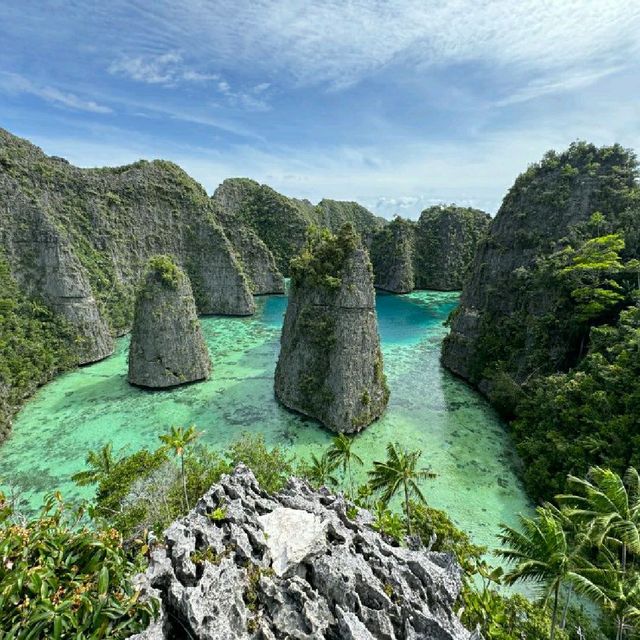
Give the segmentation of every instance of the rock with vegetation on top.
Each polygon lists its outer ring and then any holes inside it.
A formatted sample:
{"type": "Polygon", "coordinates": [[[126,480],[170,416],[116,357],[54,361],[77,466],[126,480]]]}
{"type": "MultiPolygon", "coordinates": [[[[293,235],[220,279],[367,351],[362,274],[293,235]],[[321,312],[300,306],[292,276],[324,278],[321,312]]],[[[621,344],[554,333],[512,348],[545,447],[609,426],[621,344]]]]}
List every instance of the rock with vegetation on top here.
{"type": "Polygon", "coordinates": [[[465,281],[479,243],[487,233],[490,221],[490,215],[477,209],[452,206],[435,206],[423,211],[415,227],[415,288],[450,291],[461,290],[465,281]]]}
{"type": "Polygon", "coordinates": [[[374,234],[371,247],[371,258],[373,266],[376,288],[395,293],[407,293],[413,291],[415,287],[414,262],[415,258],[415,225],[412,221],[397,217],[374,234]]]}
{"type": "Polygon", "coordinates": [[[289,276],[289,262],[303,248],[308,229],[312,226],[325,227],[337,232],[345,223],[351,223],[364,238],[368,238],[371,232],[382,224],[381,220],[357,203],[323,200],[315,207],[310,201],[287,197],[266,186],[246,178],[232,178],[224,181],[216,190],[212,199],[223,211],[225,216],[240,222],[254,231],[263,241],[273,254],[278,268],[285,275],[289,276]]]}
{"type": "Polygon", "coordinates": [[[178,167],[166,161],[142,161],[122,167],[82,170],[59,158],[47,156],[40,149],[0,128],[0,269],[6,264],[13,289],[0,291],[0,305],[12,307],[11,320],[0,312],[0,325],[6,325],[14,341],[0,341],[0,362],[9,363],[10,373],[4,374],[0,363],[0,432],[6,432],[11,416],[35,389],[62,370],[99,360],[114,352],[114,337],[130,331],[133,318],[135,291],[150,256],[170,253],[189,276],[199,312],[232,315],[250,315],[255,309],[250,279],[253,266],[243,267],[243,256],[257,256],[256,265],[273,262],[264,246],[256,236],[242,236],[241,251],[230,241],[216,216],[217,210],[205,190],[178,167]],[[18,343],[22,335],[29,344],[26,348],[18,343]]]}
{"type": "Polygon", "coordinates": [[[147,271],[137,296],[133,328],[129,353],[129,383],[150,388],[164,388],[205,379],[209,376],[211,369],[210,357],[200,326],[190,282],[183,270],[168,256],[155,256],[149,260],[147,271]]]}
{"type": "Polygon", "coordinates": [[[336,236],[327,231],[310,233],[307,246],[291,264],[292,284],[281,339],[281,349],[275,374],[275,394],[286,407],[317,419],[334,432],[349,433],[359,431],[379,417],[386,407],[389,394],[384,373],[376,317],[372,270],[367,252],[354,228],[347,224],[336,236]]]}
{"type": "Polygon", "coordinates": [[[198,640],[292,639],[307,640],[406,640],[471,640],[472,636],[461,624],[454,610],[462,585],[462,571],[451,555],[392,546],[371,528],[372,515],[361,510],[355,520],[348,519],[346,501],[323,490],[314,492],[305,482],[292,478],[283,491],[273,497],[262,491],[250,470],[241,465],[209,490],[188,515],[172,524],[164,534],[164,543],[152,551],[149,567],[137,580],[145,597],[157,597],[162,603],[159,617],[146,631],[131,638],[137,640],[166,640],[177,637],[198,640]]]}
{"type": "Polygon", "coordinates": [[[626,245],[624,258],[640,257],[640,208],[637,161],[632,153],[618,145],[600,148],[579,141],[562,153],[550,152],[519,176],[505,197],[485,239],[480,244],[459,307],[451,322],[451,332],[444,341],[442,361],[447,368],[474,384],[491,397],[497,380],[514,387],[523,383],[531,376],[554,373],[574,366],[589,331],[589,324],[579,321],[576,306],[555,265],[564,250],[581,246],[588,238],[619,232],[623,235],[626,245]]]}

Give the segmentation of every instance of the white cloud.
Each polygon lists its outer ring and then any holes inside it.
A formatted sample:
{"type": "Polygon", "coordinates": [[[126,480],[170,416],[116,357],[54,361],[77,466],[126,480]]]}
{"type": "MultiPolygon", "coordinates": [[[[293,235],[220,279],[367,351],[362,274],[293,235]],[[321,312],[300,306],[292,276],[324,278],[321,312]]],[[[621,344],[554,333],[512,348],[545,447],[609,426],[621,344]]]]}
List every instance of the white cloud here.
{"type": "MultiPolygon", "coordinates": [[[[152,10],[138,9],[138,15],[122,10],[122,20],[133,20],[142,31],[145,46],[188,50],[193,57],[237,68],[252,68],[286,73],[305,85],[323,82],[336,86],[348,85],[383,67],[403,61],[419,71],[426,66],[480,61],[490,65],[509,66],[531,73],[608,66],[631,59],[640,52],[640,4],[626,0],[564,0],[544,3],[537,0],[394,0],[328,0],[321,2],[302,0],[239,0],[223,2],[156,0],[152,10]]],[[[111,18],[115,13],[111,2],[104,10],[111,18]]]]}
{"type": "Polygon", "coordinates": [[[172,85],[182,82],[206,82],[220,79],[219,74],[205,73],[186,67],[183,60],[183,56],[177,51],[169,51],[159,55],[122,56],[110,64],[108,71],[114,75],[124,75],[133,80],[151,84],[172,85]]]}
{"type": "Polygon", "coordinates": [[[76,110],[89,112],[99,114],[107,114],[112,113],[112,109],[104,105],[99,104],[92,100],[86,100],[73,93],[62,91],[54,87],[46,85],[38,85],[18,74],[12,73],[8,73],[0,71],[0,91],[10,94],[16,95],[23,94],[32,95],[56,106],[76,110]]]}
{"type": "Polygon", "coordinates": [[[501,107],[528,101],[546,95],[561,92],[566,92],[579,89],[586,87],[607,76],[617,73],[623,69],[622,65],[618,65],[613,67],[608,67],[597,71],[581,72],[577,72],[565,71],[561,73],[559,78],[547,80],[538,78],[529,82],[525,85],[506,97],[495,102],[494,105],[501,107]]]}

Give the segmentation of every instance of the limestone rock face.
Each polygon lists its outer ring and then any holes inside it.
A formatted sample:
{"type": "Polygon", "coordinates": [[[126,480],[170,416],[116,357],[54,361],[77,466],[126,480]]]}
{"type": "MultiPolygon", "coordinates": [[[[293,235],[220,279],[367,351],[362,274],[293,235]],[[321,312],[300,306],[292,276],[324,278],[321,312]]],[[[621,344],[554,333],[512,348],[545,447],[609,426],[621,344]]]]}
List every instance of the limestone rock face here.
{"type": "Polygon", "coordinates": [[[287,639],[310,640],[352,640],[385,638],[389,640],[471,640],[471,634],[463,628],[453,610],[461,585],[461,569],[450,555],[391,546],[368,526],[373,517],[362,510],[355,522],[348,519],[344,499],[324,491],[316,492],[295,477],[277,497],[264,493],[247,467],[240,466],[208,491],[189,514],[169,527],[165,533],[164,545],[153,551],[148,570],[137,579],[145,595],[157,597],[162,601],[161,617],[144,632],[131,638],[138,640],[167,640],[184,636],[196,640],[287,639]],[[216,509],[225,515],[220,519],[211,517],[216,509]]]}
{"type": "Polygon", "coordinates": [[[281,349],[275,373],[275,394],[286,407],[315,418],[333,431],[347,433],[359,431],[380,416],[386,406],[389,394],[384,374],[377,324],[371,264],[366,250],[352,227],[345,226],[336,237],[329,234],[316,238],[297,260],[292,261],[292,284],[281,339],[281,349]]]}
{"type": "Polygon", "coordinates": [[[30,295],[41,299],[53,309],[66,317],[77,329],[82,339],[78,360],[80,364],[101,359],[113,351],[112,334],[121,335],[130,329],[133,315],[134,290],[142,275],[147,261],[153,255],[166,253],[174,256],[190,277],[200,313],[250,315],[255,308],[250,286],[237,255],[215,216],[215,211],[205,190],[174,164],[165,161],[139,162],[124,167],[101,169],[78,169],[61,158],[48,157],[38,148],[0,129],[0,252],[5,254],[15,279],[30,295]]]}
{"type": "Polygon", "coordinates": [[[423,211],[416,225],[415,258],[415,288],[447,291],[461,290],[465,281],[479,243],[487,233],[491,217],[485,212],[475,209],[452,206],[436,206],[423,211]]]}
{"type": "Polygon", "coordinates": [[[574,306],[568,304],[560,287],[538,270],[539,261],[569,245],[577,246],[587,237],[620,231],[624,234],[628,258],[640,254],[637,195],[637,164],[633,154],[619,146],[599,148],[586,143],[576,143],[560,155],[550,151],[540,163],[531,166],[518,177],[506,196],[475,256],[469,279],[464,288],[459,309],[451,323],[451,330],[444,343],[442,361],[447,368],[476,385],[486,393],[491,393],[489,376],[495,367],[505,371],[517,383],[522,383],[531,373],[544,374],[572,367],[571,354],[577,352],[581,336],[575,331],[574,306]],[[602,213],[606,222],[602,229],[590,228],[590,218],[596,212],[602,213]]]}
{"type": "Polygon", "coordinates": [[[277,266],[273,254],[250,225],[244,222],[240,213],[246,192],[241,181],[227,180],[217,189],[212,201],[215,207],[217,220],[221,223],[241,263],[255,295],[276,294],[283,294],[285,289],[284,278],[277,266]]]}
{"type": "Polygon", "coordinates": [[[413,291],[415,287],[414,263],[415,259],[415,224],[398,216],[374,235],[371,247],[371,257],[375,279],[375,286],[380,289],[396,293],[407,293],[413,291]]]}
{"type": "Polygon", "coordinates": [[[335,232],[346,223],[351,223],[366,242],[374,230],[382,226],[382,221],[365,208],[354,202],[346,202],[325,199],[316,205],[307,200],[286,197],[268,186],[245,178],[231,178],[224,181],[216,190],[212,199],[233,221],[240,221],[258,235],[273,254],[279,271],[289,276],[289,262],[304,246],[307,231],[311,225],[327,228],[335,232]]]}
{"type": "Polygon", "coordinates": [[[208,378],[211,369],[211,364],[207,346],[203,337],[189,280],[185,273],[168,256],[156,256],[149,261],[149,266],[136,300],[134,322],[129,353],[129,382],[135,385],[152,388],[164,388],[208,378]]]}

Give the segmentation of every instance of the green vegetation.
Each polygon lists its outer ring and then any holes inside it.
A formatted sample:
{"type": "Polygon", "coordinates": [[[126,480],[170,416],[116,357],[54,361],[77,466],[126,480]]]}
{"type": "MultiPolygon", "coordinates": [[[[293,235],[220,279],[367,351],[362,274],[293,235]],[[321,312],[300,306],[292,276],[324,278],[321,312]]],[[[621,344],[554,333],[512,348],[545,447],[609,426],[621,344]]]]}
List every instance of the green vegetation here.
{"type": "Polygon", "coordinates": [[[585,143],[574,143],[564,154],[549,153],[516,180],[480,249],[484,270],[465,294],[468,304],[481,309],[479,330],[470,347],[457,343],[459,314],[451,319],[453,330],[444,343],[444,362],[461,347],[469,356],[469,379],[482,386],[495,406],[511,421],[518,451],[524,463],[524,482],[533,499],[546,499],[563,490],[567,474],[584,475],[591,465],[607,466],[618,472],[638,463],[638,361],[640,232],[637,221],[640,214],[640,192],[636,157],[618,145],[598,149],[585,143]],[[502,260],[510,267],[503,270],[502,260]]]}
{"type": "Polygon", "coordinates": [[[363,462],[361,458],[353,449],[353,445],[354,439],[344,434],[340,434],[334,438],[331,446],[326,455],[326,460],[334,468],[341,467],[344,476],[348,478],[349,487],[352,493],[353,489],[352,463],[362,466],[363,462]]]}
{"type": "Polygon", "coordinates": [[[172,257],[164,255],[156,255],[149,259],[147,267],[148,273],[153,274],[158,276],[163,284],[172,289],[177,289],[183,277],[181,270],[176,264],[172,257]]]}
{"type": "Polygon", "coordinates": [[[286,276],[290,275],[290,261],[303,249],[309,229],[313,227],[325,228],[334,233],[338,231],[346,224],[351,224],[363,238],[368,238],[374,230],[382,225],[383,221],[355,202],[342,202],[331,200],[323,200],[315,207],[309,201],[286,197],[267,186],[245,178],[232,178],[224,181],[213,198],[224,205],[232,201],[232,205],[241,221],[254,230],[274,255],[279,270],[286,276]]]}
{"type": "Polygon", "coordinates": [[[342,284],[341,275],[345,262],[360,242],[359,236],[352,225],[346,225],[334,236],[329,230],[312,227],[308,231],[305,246],[299,255],[291,260],[290,267],[293,286],[301,286],[304,281],[315,287],[321,287],[330,291],[337,291],[342,284]]]}
{"type": "Polygon", "coordinates": [[[183,489],[185,511],[190,511],[185,470],[185,449],[195,442],[200,435],[196,430],[194,424],[187,428],[172,426],[170,432],[160,436],[160,441],[180,459],[180,473],[183,489]]]}
{"type": "Polygon", "coordinates": [[[68,513],[58,494],[48,497],[39,516],[26,521],[14,515],[4,496],[0,495],[0,636],[22,640],[41,638],[56,640],[63,638],[121,639],[143,630],[157,611],[158,603],[152,600],[142,602],[130,579],[143,567],[141,557],[130,559],[122,546],[120,534],[113,529],[90,529],[78,523],[81,514],[68,513]]]}
{"type": "Polygon", "coordinates": [[[68,324],[40,301],[30,298],[23,294],[11,275],[8,262],[0,253],[0,441],[4,437],[12,416],[26,396],[31,395],[39,385],[43,384],[60,372],[73,366],[78,361],[75,354],[76,334],[68,324]]]}
{"type": "Polygon", "coordinates": [[[372,490],[381,492],[383,504],[388,504],[397,493],[401,492],[403,496],[403,504],[408,532],[411,537],[412,534],[411,497],[416,496],[421,502],[426,503],[424,496],[417,482],[422,480],[435,477],[433,473],[426,469],[418,469],[417,465],[422,454],[420,450],[410,451],[402,449],[397,443],[387,443],[387,459],[383,462],[375,461],[373,469],[369,473],[370,478],[369,482],[372,490]]]}

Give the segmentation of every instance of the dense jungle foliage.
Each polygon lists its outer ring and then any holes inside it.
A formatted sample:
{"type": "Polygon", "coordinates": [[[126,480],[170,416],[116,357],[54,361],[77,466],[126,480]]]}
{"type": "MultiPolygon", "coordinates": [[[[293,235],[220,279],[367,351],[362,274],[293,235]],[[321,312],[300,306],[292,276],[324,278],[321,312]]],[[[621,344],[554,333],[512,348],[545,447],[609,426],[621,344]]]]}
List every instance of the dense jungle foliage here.
{"type": "Polygon", "coordinates": [[[8,427],[12,416],[26,396],[31,395],[37,386],[53,378],[55,374],[74,365],[76,361],[74,346],[76,338],[75,332],[63,319],[52,312],[47,306],[25,296],[12,278],[7,261],[0,255],[0,441],[4,436],[2,426],[8,427]]]}
{"type": "Polygon", "coordinates": [[[565,154],[548,153],[540,164],[531,167],[517,179],[500,210],[505,212],[486,242],[502,246],[493,252],[483,248],[477,261],[514,260],[504,244],[509,237],[520,254],[520,265],[499,281],[488,278],[482,293],[486,296],[472,370],[472,380],[485,380],[491,401],[512,423],[518,450],[523,460],[525,484],[532,498],[545,499],[562,490],[567,474],[582,475],[593,465],[607,466],[619,472],[639,462],[636,452],[640,434],[640,386],[638,372],[640,340],[640,244],[640,193],[636,156],[618,146],[599,149],[584,143],[576,143],[565,154]],[[588,202],[580,216],[576,212],[588,202]]]}

